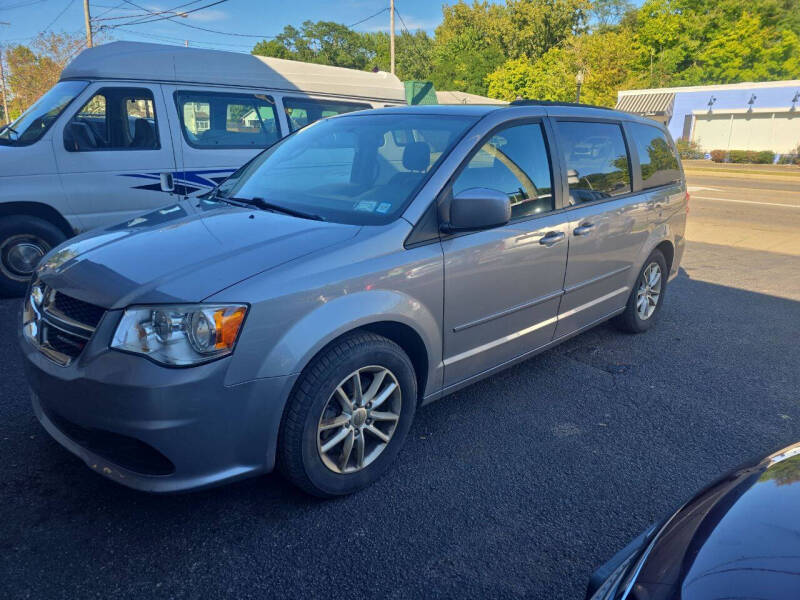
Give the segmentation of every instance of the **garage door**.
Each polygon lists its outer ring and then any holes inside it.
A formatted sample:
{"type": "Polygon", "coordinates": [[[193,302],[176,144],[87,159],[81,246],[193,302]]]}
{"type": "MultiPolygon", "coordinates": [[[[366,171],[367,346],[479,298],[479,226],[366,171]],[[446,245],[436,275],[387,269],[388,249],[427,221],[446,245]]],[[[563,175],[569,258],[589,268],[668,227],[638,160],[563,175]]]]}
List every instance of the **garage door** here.
{"type": "Polygon", "coordinates": [[[800,144],[800,115],[793,112],[786,111],[773,113],[717,113],[710,115],[696,115],[692,138],[696,142],[707,152],[716,149],[759,150],[771,150],[781,153],[790,152],[800,144]]]}

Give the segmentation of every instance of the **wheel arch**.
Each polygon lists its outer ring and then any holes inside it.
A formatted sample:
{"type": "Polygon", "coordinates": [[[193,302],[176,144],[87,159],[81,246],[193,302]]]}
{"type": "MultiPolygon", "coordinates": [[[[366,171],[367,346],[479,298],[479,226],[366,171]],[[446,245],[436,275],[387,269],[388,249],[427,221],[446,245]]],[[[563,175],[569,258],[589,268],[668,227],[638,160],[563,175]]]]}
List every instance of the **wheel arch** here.
{"type": "Polygon", "coordinates": [[[671,273],[675,252],[675,248],[671,240],[664,240],[657,245],[653,250],[659,250],[663,255],[667,264],[667,274],[671,273]]]}
{"type": "MultiPolygon", "coordinates": [[[[258,359],[258,364],[242,365],[244,371],[229,372],[229,384],[249,379],[253,377],[252,367],[256,368],[255,378],[300,374],[323,349],[343,336],[359,330],[368,331],[390,339],[403,349],[411,360],[417,379],[419,398],[423,397],[435,381],[437,366],[441,364],[441,334],[439,322],[424,304],[405,294],[390,290],[373,290],[344,295],[321,304],[294,323],[272,344],[269,352],[258,359]]],[[[255,355],[258,348],[263,348],[263,338],[241,339],[237,351],[249,355],[255,355]]]]}
{"type": "Polygon", "coordinates": [[[68,237],[74,236],[75,232],[72,227],[60,212],[51,206],[43,203],[18,201],[0,203],[0,218],[11,216],[31,216],[45,220],[57,227],[68,237]]]}

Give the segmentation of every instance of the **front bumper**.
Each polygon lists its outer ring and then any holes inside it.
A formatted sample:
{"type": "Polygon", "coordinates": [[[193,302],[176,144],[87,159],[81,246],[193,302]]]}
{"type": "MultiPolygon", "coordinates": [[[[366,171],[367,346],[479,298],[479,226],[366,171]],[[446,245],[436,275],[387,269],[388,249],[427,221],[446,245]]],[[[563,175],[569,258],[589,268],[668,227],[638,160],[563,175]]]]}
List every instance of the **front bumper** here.
{"type": "Polygon", "coordinates": [[[117,325],[104,318],[90,343],[71,365],[62,367],[50,361],[25,339],[20,339],[35,414],[49,434],[98,473],[129,487],[150,492],[171,492],[202,488],[269,471],[274,467],[277,437],[284,406],[296,376],[266,378],[225,386],[225,375],[233,356],[193,368],[173,369],[160,366],[144,358],[111,350],[96,340],[111,339],[107,329],[117,325]]]}

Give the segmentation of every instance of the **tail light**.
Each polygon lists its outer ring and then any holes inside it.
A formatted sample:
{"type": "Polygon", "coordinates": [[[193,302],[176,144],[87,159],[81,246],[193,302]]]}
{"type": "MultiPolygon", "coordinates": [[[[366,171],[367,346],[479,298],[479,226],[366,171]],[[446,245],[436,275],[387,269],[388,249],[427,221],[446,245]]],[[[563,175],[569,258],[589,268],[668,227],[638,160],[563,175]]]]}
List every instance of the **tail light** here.
{"type": "Polygon", "coordinates": [[[685,196],[685,206],[686,214],[688,214],[690,209],[689,204],[690,198],[690,194],[687,189],[685,196]]]}

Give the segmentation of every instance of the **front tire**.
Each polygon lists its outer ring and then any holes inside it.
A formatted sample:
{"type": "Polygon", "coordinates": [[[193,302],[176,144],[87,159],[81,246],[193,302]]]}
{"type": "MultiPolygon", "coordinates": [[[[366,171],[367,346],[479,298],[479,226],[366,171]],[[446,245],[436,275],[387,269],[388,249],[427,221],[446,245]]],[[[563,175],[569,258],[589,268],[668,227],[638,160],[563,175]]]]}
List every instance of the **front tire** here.
{"type": "Polygon", "coordinates": [[[278,441],[278,469],[293,483],[310,494],[322,497],[331,497],[350,494],[376,481],[386,470],[399,452],[413,420],[417,399],[416,377],[412,363],[402,349],[389,339],[369,332],[356,332],[339,339],[321,351],[302,373],[293,391],[284,414],[278,441]]]}
{"type": "Polygon", "coordinates": [[[654,324],[662,307],[666,290],[668,272],[666,261],[661,251],[656,249],[650,255],[644,263],[635,282],[624,311],[616,317],[615,322],[619,329],[631,333],[641,333],[651,328],[654,324]]]}
{"type": "Polygon", "coordinates": [[[17,297],[23,295],[38,262],[50,249],[65,240],[66,236],[58,227],[43,219],[26,215],[14,215],[0,219],[0,295],[7,297],[17,297]]]}

